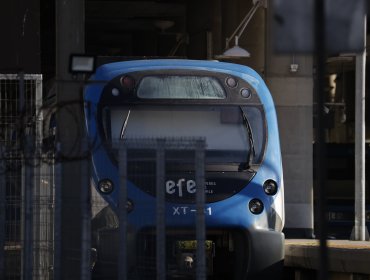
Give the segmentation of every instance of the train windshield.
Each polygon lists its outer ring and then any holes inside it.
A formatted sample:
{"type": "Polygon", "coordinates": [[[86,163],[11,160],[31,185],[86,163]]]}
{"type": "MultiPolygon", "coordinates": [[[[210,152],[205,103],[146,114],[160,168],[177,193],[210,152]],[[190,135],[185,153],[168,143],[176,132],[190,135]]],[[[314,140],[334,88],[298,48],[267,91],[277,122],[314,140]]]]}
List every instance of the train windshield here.
{"type": "Polygon", "coordinates": [[[178,76],[173,75],[169,76],[147,76],[142,79],[137,90],[137,97],[145,99],[226,99],[226,93],[218,81],[218,80],[212,77],[200,76],[178,76]]]}
{"type": "Polygon", "coordinates": [[[121,139],[160,138],[204,138],[206,141],[206,158],[208,163],[223,164],[233,163],[238,166],[243,163],[254,164],[260,163],[262,159],[266,140],[264,114],[262,106],[226,106],[204,105],[175,105],[171,106],[155,105],[134,105],[136,106],[118,107],[104,107],[102,113],[102,128],[105,140],[114,141],[121,139]],[[248,119],[249,130],[246,125],[245,118],[248,119]],[[253,157],[250,156],[253,150],[253,157]]]}

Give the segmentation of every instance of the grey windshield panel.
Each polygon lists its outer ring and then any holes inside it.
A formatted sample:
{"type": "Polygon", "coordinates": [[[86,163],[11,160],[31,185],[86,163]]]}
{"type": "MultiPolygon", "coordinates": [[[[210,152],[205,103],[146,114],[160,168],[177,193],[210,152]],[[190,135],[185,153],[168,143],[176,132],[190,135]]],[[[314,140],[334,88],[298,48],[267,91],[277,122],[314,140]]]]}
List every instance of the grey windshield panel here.
{"type": "Polygon", "coordinates": [[[217,79],[212,77],[186,76],[146,76],[141,81],[137,90],[137,97],[145,99],[225,99],[227,95],[217,79]]]}
{"type": "MultiPolygon", "coordinates": [[[[248,152],[250,148],[246,129],[243,123],[239,107],[225,106],[214,107],[216,106],[179,106],[175,107],[157,106],[142,106],[134,108],[120,107],[112,108],[111,113],[111,135],[109,139],[115,140],[120,138],[121,129],[129,110],[131,110],[130,118],[128,122],[125,134],[125,138],[131,138],[135,139],[146,138],[185,138],[189,137],[194,138],[205,138],[207,145],[206,150],[230,152],[238,154],[238,161],[244,161],[247,157],[248,152]]],[[[253,162],[257,163],[261,161],[265,143],[264,119],[262,110],[256,107],[245,106],[244,109],[251,124],[255,145],[256,155],[253,162]]]]}

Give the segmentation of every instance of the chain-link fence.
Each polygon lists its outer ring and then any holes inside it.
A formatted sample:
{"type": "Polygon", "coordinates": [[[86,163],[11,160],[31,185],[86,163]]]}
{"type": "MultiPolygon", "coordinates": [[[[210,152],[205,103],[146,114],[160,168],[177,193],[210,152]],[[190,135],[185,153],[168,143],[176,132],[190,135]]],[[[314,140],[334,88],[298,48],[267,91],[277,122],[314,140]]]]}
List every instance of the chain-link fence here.
{"type": "Polygon", "coordinates": [[[39,235],[38,227],[33,227],[32,223],[41,217],[43,198],[39,194],[34,201],[34,187],[40,179],[36,179],[35,173],[36,159],[33,155],[37,140],[41,139],[41,128],[42,116],[40,112],[42,101],[42,75],[17,74],[0,74],[0,147],[1,153],[0,162],[1,166],[0,203],[0,274],[3,279],[18,279],[32,268],[32,262],[40,257],[42,248],[47,250],[42,241],[47,237],[39,235]],[[29,258],[33,253],[35,257],[29,258]],[[36,244],[33,249],[32,244],[36,244]]]}

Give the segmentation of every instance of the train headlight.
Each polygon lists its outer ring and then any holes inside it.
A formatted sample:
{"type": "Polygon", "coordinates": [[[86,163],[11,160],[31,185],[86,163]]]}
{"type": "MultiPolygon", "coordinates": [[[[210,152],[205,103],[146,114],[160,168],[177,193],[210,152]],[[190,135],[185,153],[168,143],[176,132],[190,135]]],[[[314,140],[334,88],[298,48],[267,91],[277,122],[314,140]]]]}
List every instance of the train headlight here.
{"type": "Polygon", "coordinates": [[[268,195],[274,195],[276,194],[278,189],[277,184],[274,180],[268,180],[264,182],[263,186],[264,192],[268,195]]]}
{"type": "Polygon", "coordinates": [[[113,190],[113,185],[112,181],[111,181],[108,179],[103,179],[99,181],[98,186],[99,189],[101,193],[106,194],[108,194],[112,192],[113,190]]]}
{"type": "Polygon", "coordinates": [[[249,202],[249,210],[250,210],[252,214],[259,214],[263,211],[264,207],[264,206],[261,200],[255,198],[253,199],[249,202]]]}

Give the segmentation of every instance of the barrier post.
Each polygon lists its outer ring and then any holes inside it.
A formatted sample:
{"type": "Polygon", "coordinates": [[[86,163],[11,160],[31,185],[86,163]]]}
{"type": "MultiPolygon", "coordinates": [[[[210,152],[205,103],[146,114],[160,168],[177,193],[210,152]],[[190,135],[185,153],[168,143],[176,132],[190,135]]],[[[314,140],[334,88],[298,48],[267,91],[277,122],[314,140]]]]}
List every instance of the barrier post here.
{"type": "Polygon", "coordinates": [[[120,177],[119,192],[118,210],[119,226],[119,240],[118,263],[118,280],[127,280],[127,267],[128,263],[127,258],[127,230],[128,226],[127,217],[127,164],[127,148],[125,145],[124,141],[120,141],[119,146],[119,171],[120,177]]]}
{"type": "Polygon", "coordinates": [[[6,200],[6,185],[5,176],[6,168],[4,156],[4,148],[0,142],[0,279],[5,279],[5,234],[6,234],[5,230],[5,226],[6,220],[5,222],[6,200]]]}
{"type": "Polygon", "coordinates": [[[195,150],[195,171],[197,191],[196,192],[196,234],[197,246],[196,257],[197,255],[196,264],[196,280],[206,280],[206,268],[205,245],[205,208],[205,173],[204,169],[205,165],[205,154],[204,150],[205,146],[204,141],[197,140],[195,150]]]}
{"type": "Polygon", "coordinates": [[[81,169],[83,173],[81,180],[81,215],[82,219],[81,248],[81,280],[91,280],[91,252],[92,248],[91,243],[91,199],[90,176],[90,154],[88,150],[88,144],[86,139],[82,140],[84,154],[86,154],[86,157],[82,158],[81,163],[82,167],[81,169]]]}
{"type": "Polygon", "coordinates": [[[165,168],[165,139],[157,139],[156,160],[156,249],[156,260],[157,276],[157,280],[166,280],[166,254],[165,249],[166,245],[165,238],[165,192],[164,188],[165,168]]]}

